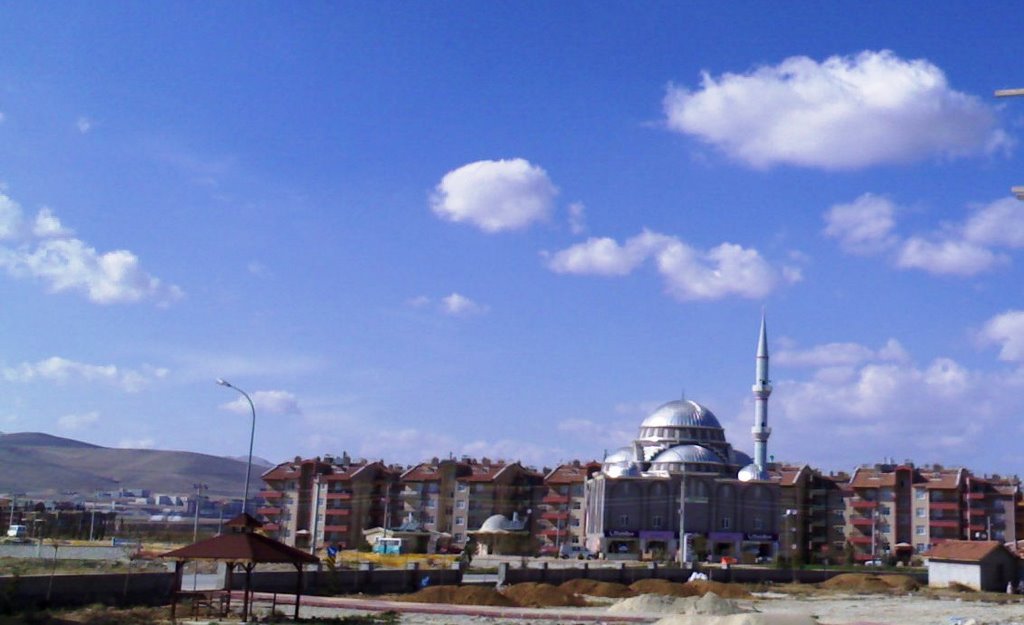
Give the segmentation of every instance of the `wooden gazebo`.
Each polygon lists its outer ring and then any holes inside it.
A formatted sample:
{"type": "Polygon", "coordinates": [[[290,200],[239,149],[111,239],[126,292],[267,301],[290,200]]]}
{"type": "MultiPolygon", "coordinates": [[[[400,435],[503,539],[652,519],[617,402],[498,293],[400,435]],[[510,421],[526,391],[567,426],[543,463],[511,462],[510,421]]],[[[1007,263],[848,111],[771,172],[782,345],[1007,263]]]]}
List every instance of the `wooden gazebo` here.
{"type": "Polygon", "coordinates": [[[248,620],[251,604],[251,574],[256,565],[262,563],[289,563],[296,567],[297,575],[295,610],[294,615],[298,619],[303,582],[303,565],[319,563],[319,558],[255,532],[261,525],[260,521],[244,513],[225,524],[229,532],[162,554],[161,558],[175,560],[175,579],[172,600],[172,620],[174,616],[182,580],[184,563],[190,561],[221,561],[227,564],[228,608],[230,604],[230,595],[234,567],[239,564],[246,573],[243,599],[242,621],[248,620]]]}

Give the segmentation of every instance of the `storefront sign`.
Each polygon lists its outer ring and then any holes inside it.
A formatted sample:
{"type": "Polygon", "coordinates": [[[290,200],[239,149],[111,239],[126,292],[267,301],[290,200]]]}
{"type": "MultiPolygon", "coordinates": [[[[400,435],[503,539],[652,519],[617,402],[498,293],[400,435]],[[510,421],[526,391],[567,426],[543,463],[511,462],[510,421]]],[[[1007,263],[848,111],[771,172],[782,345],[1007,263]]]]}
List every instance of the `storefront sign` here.
{"type": "Polygon", "coordinates": [[[637,531],[629,530],[606,530],[605,535],[606,537],[615,538],[635,538],[639,535],[637,531]]]}
{"type": "Polygon", "coordinates": [[[749,541],[762,542],[772,542],[778,540],[778,535],[771,533],[749,533],[745,535],[745,539],[749,541]]]}
{"type": "Polygon", "coordinates": [[[678,538],[678,534],[674,532],[661,530],[652,530],[648,531],[640,531],[638,536],[642,539],[649,540],[672,540],[678,538]]]}

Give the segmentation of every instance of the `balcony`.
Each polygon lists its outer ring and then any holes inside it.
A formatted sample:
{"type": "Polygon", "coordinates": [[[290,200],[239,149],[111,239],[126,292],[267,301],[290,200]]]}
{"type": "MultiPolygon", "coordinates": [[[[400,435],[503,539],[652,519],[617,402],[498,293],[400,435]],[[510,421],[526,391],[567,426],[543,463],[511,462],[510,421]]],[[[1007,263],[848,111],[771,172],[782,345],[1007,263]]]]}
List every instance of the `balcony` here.
{"type": "Polygon", "coordinates": [[[872,537],[868,536],[859,536],[856,535],[848,537],[848,541],[852,544],[857,545],[870,545],[872,542],[872,537]]]}
{"type": "Polygon", "coordinates": [[[256,510],[257,514],[266,516],[270,517],[280,515],[282,510],[280,507],[271,507],[261,507],[256,510]]]}
{"type": "Polygon", "coordinates": [[[347,508],[339,508],[335,509],[329,508],[325,510],[325,516],[348,516],[351,514],[351,510],[347,508]]]}
{"type": "Polygon", "coordinates": [[[327,500],[352,500],[352,495],[351,491],[340,491],[338,492],[329,492],[325,495],[327,500]]]}
{"type": "Polygon", "coordinates": [[[981,492],[969,492],[966,497],[970,500],[983,500],[985,497],[985,493],[981,492]]]}
{"type": "Polygon", "coordinates": [[[866,517],[851,517],[848,522],[852,525],[860,527],[868,527],[872,526],[873,522],[872,518],[866,517]]]}
{"type": "Polygon", "coordinates": [[[954,519],[930,519],[928,524],[932,527],[945,528],[957,528],[959,525],[959,521],[954,519]]]}
{"type": "Polygon", "coordinates": [[[284,493],[280,491],[270,490],[266,490],[258,493],[258,496],[266,500],[275,500],[280,498],[284,496],[284,493]]]}
{"type": "Polygon", "coordinates": [[[541,515],[541,518],[546,520],[553,521],[563,521],[568,519],[570,515],[566,510],[565,512],[546,512],[541,515]]]}
{"type": "Polygon", "coordinates": [[[348,525],[325,525],[324,530],[325,533],[346,533],[350,530],[348,525]]]}
{"type": "Polygon", "coordinates": [[[275,532],[280,530],[280,524],[276,523],[267,523],[260,528],[267,532],[275,532]]]}
{"type": "Polygon", "coordinates": [[[870,500],[857,498],[851,499],[851,506],[855,509],[876,509],[878,505],[877,501],[870,500]]]}
{"type": "Polygon", "coordinates": [[[569,495],[563,495],[556,493],[549,493],[542,499],[542,503],[547,504],[564,504],[569,503],[570,499],[569,495]]]}
{"type": "Polygon", "coordinates": [[[940,502],[932,501],[929,505],[930,510],[957,510],[960,505],[956,502],[940,502]]]}

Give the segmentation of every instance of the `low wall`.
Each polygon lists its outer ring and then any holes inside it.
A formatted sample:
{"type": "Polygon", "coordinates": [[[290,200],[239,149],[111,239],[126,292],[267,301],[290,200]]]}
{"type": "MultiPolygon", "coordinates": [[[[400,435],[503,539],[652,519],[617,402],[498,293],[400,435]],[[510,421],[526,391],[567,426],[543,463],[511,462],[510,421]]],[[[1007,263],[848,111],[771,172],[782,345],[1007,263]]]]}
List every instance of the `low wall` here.
{"type": "MultiPolygon", "coordinates": [[[[420,569],[417,563],[411,563],[406,569],[376,569],[370,564],[364,564],[358,570],[316,571],[304,571],[303,576],[303,592],[308,594],[325,595],[362,593],[371,594],[381,594],[413,592],[427,586],[460,584],[463,572],[458,568],[446,569],[420,569]]],[[[261,572],[257,569],[251,574],[252,589],[259,592],[272,592],[294,594],[296,586],[296,572],[261,572]]],[[[232,578],[232,588],[238,590],[244,589],[245,573],[236,570],[232,578]]]]}
{"type": "MultiPolygon", "coordinates": [[[[135,551],[135,546],[112,546],[108,544],[92,546],[59,546],[56,552],[56,559],[93,560],[128,561],[130,554],[135,551]]],[[[10,544],[0,543],[0,557],[21,558],[37,558],[52,559],[54,555],[54,550],[51,544],[30,543],[10,544]]]]}
{"type": "MultiPolygon", "coordinates": [[[[498,581],[503,584],[513,584],[525,582],[543,582],[557,585],[574,578],[583,578],[606,582],[614,582],[629,585],[638,580],[655,578],[684,583],[694,571],[677,567],[668,567],[650,563],[646,566],[628,566],[624,563],[619,563],[614,566],[592,566],[586,561],[577,566],[570,568],[549,568],[544,564],[535,568],[511,568],[506,562],[498,566],[498,581]]],[[[820,583],[847,571],[809,569],[792,571],[788,569],[732,567],[728,569],[709,567],[697,569],[713,581],[747,583],[820,583]]],[[[908,575],[922,584],[927,584],[928,576],[926,572],[880,572],[866,569],[862,572],[881,575],[894,574],[908,575]]]]}
{"type": "Polygon", "coordinates": [[[6,604],[15,609],[21,609],[45,605],[67,607],[99,603],[111,605],[159,605],[168,603],[174,579],[174,573],[151,573],[76,575],[34,575],[0,577],[0,605],[6,604]]]}

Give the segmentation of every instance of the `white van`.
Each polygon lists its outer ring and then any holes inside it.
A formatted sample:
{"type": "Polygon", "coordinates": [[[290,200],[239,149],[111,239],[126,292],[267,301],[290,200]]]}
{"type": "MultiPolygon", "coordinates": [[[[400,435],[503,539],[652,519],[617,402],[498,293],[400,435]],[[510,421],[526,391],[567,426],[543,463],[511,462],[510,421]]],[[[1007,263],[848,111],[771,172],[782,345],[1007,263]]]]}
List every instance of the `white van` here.
{"type": "Polygon", "coordinates": [[[577,545],[562,545],[559,552],[559,556],[564,559],[584,559],[589,560],[594,558],[594,554],[590,550],[583,546],[577,545]]]}
{"type": "Polygon", "coordinates": [[[9,526],[6,535],[7,539],[13,539],[13,541],[19,541],[27,538],[28,534],[26,525],[23,525],[14,524],[9,526]]]}

